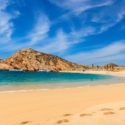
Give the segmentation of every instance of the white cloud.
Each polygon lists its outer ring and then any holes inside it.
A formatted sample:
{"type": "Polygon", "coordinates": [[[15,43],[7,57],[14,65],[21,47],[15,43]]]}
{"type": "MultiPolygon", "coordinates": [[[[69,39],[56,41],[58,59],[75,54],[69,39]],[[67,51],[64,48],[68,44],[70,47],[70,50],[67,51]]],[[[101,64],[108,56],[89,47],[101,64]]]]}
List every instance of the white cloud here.
{"type": "Polygon", "coordinates": [[[11,37],[13,33],[14,29],[14,25],[12,20],[18,16],[19,16],[19,12],[17,10],[15,13],[15,11],[12,13],[10,13],[6,10],[9,5],[10,5],[10,1],[6,0],[0,0],[0,18],[1,16],[0,21],[0,41],[1,43],[5,43],[11,40],[11,37]]]}
{"type": "Polygon", "coordinates": [[[38,18],[32,30],[29,34],[28,36],[30,40],[29,45],[34,45],[38,43],[38,42],[43,40],[44,39],[48,36],[48,33],[50,29],[50,25],[51,25],[49,20],[48,17],[42,14],[37,17],[38,18]]]}
{"type": "Polygon", "coordinates": [[[94,31],[96,31],[95,34],[99,34],[107,31],[115,26],[124,19],[125,15],[125,9],[124,7],[125,1],[122,0],[118,2],[120,3],[118,4],[115,2],[109,6],[107,6],[103,8],[98,9],[98,11],[94,12],[90,12],[89,15],[91,18],[86,20],[86,22],[93,22],[97,24],[95,25],[99,25],[97,27],[93,26],[94,27],[96,28],[94,29],[98,29],[94,31]]]}
{"type": "Polygon", "coordinates": [[[82,25],[81,27],[84,31],[84,27],[86,24],[86,22],[88,26],[93,27],[94,30],[95,28],[95,33],[91,34],[90,35],[90,36],[94,34],[99,34],[107,31],[111,28],[118,24],[125,16],[125,7],[124,9],[125,1],[123,0],[119,1],[119,3],[113,0],[102,0],[98,1],[88,0],[54,0],[48,0],[51,2],[65,10],[67,10],[69,11],[63,14],[63,15],[58,18],[58,21],[66,20],[69,21],[73,18],[70,18],[72,15],[81,20],[82,25]],[[95,11],[89,11],[91,12],[87,13],[87,10],[90,10],[94,8],[98,8],[98,11],[94,12],[95,11]],[[89,22],[93,22],[96,23],[96,26],[91,23],[89,22]],[[84,14],[85,14],[85,17],[81,15],[84,14]]]}
{"type": "MultiPolygon", "coordinates": [[[[6,45],[2,47],[1,50],[1,51],[5,52],[3,51],[9,50],[7,51],[12,51],[19,50],[19,49],[32,47],[33,49],[36,45],[37,47],[37,44],[42,43],[43,40],[47,40],[48,38],[48,33],[50,29],[51,25],[49,20],[46,15],[42,14],[38,16],[37,17],[35,21],[34,25],[31,31],[25,36],[20,38],[14,39],[13,38],[13,42],[8,42],[10,43],[4,44],[6,45]]],[[[18,14],[17,12],[16,14],[18,14]]],[[[12,41],[12,39],[10,40],[12,41]]]]}
{"type": "Polygon", "coordinates": [[[82,29],[78,31],[73,30],[70,34],[72,36],[70,37],[78,38],[77,40],[81,39],[80,38],[84,38],[91,35],[95,34],[96,30],[95,32],[96,29],[95,28],[91,26],[86,26],[88,27],[85,27],[82,29]]]}
{"type": "Polygon", "coordinates": [[[125,51],[125,40],[121,41],[118,41],[111,44],[102,48],[96,49],[97,50],[92,50],[88,52],[79,52],[79,53],[67,56],[66,59],[68,59],[72,61],[81,63],[82,64],[91,64],[95,63],[96,64],[101,63],[105,63],[109,62],[116,61],[119,59],[120,59],[124,60],[123,56],[125,57],[124,53],[125,51]]]}
{"type": "Polygon", "coordinates": [[[125,2],[124,1],[120,1],[122,2],[119,2],[119,4],[115,4],[117,3],[111,5],[111,6],[105,8],[99,11],[97,12],[99,13],[96,13],[92,14],[92,18],[91,21],[97,23],[97,24],[101,24],[98,33],[102,33],[108,30],[118,24],[125,16],[125,10],[124,6],[125,2]]]}
{"type": "Polygon", "coordinates": [[[45,52],[51,52],[52,53],[61,52],[69,48],[69,46],[67,34],[64,33],[63,30],[60,29],[57,33],[55,37],[54,38],[50,38],[48,42],[50,43],[48,43],[42,47],[39,47],[38,49],[45,52]]]}
{"type": "Polygon", "coordinates": [[[6,10],[4,9],[8,6],[9,2],[8,0],[0,0],[0,11],[2,10],[6,10]]]}
{"type": "Polygon", "coordinates": [[[113,1],[111,0],[100,0],[99,2],[95,1],[94,2],[91,0],[59,0],[61,1],[57,0],[48,0],[51,2],[60,7],[61,7],[66,10],[70,10],[72,14],[76,14],[76,15],[81,13],[85,11],[96,7],[107,6],[113,3],[113,1]]]}
{"type": "Polygon", "coordinates": [[[42,44],[42,47],[38,47],[38,49],[45,52],[54,53],[58,53],[58,52],[62,53],[67,50],[71,48],[74,45],[81,42],[81,39],[83,43],[84,39],[83,41],[82,37],[87,37],[89,35],[94,33],[94,29],[92,27],[88,27],[83,30],[76,32],[78,31],[72,30],[71,32],[67,33],[66,33],[61,29],[58,30],[56,36],[55,36],[52,38],[48,38],[47,43],[43,46],[42,44]]]}
{"type": "Polygon", "coordinates": [[[91,35],[94,34],[95,30],[94,32],[95,28],[94,30],[93,27],[87,27],[83,30],[79,31],[72,30],[71,32],[67,33],[65,32],[61,29],[58,30],[55,36],[51,38],[47,37],[48,38],[44,40],[48,40],[45,42],[47,43],[43,45],[43,43],[41,46],[37,47],[38,50],[49,53],[54,53],[59,54],[59,53],[61,54],[67,51],[73,46],[76,44],[81,43],[79,42],[84,42],[84,37],[86,37],[90,35],[91,33],[91,35]]]}

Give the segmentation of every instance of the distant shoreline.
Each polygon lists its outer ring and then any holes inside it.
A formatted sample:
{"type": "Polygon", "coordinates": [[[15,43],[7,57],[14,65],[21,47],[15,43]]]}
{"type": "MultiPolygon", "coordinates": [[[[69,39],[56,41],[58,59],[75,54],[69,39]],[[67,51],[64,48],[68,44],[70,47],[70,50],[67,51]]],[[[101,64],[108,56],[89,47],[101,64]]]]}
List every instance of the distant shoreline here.
{"type": "MultiPolygon", "coordinates": [[[[100,74],[107,75],[120,76],[125,77],[125,70],[117,71],[113,71],[99,70],[86,70],[84,71],[57,71],[59,74],[59,72],[64,73],[82,73],[95,74],[100,74]]],[[[45,70],[39,70],[33,71],[19,70],[15,69],[11,70],[5,70],[7,69],[3,70],[0,70],[1,71],[11,71],[9,72],[13,71],[17,71],[22,72],[20,71],[27,72],[51,72],[53,71],[45,70]]]]}

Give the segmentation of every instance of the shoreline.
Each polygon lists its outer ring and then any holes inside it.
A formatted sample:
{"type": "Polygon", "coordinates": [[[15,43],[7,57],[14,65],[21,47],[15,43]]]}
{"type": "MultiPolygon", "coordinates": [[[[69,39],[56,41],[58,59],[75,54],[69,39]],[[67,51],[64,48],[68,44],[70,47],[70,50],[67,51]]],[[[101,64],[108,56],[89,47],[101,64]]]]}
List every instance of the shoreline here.
{"type": "MultiPolygon", "coordinates": [[[[7,89],[0,90],[0,94],[3,93],[9,93],[24,92],[29,92],[33,91],[31,92],[35,91],[34,92],[38,91],[42,91],[57,90],[64,89],[83,88],[89,86],[101,86],[105,85],[103,86],[107,85],[105,86],[111,85],[115,85],[120,84],[118,85],[124,84],[121,82],[119,83],[119,81],[115,81],[115,83],[112,82],[114,81],[107,81],[112,83],[107,84],[106,82],[101,81],[97,81],[97,84],[95,80],[94,83],[95,84],[89,84],[91,81],[88,82],[87,80],[88,83],[87,84],[83,84],[80,82],[76,82],[74,83],[78,85],[71,85],[68,83],[66,84],[68,85],[66,85],[62,83],[62,85],[58,86],[55,85],[51,87],[46,87],[42,85],[38,86],[37,88],[33,88],[33,87],[30,86],[29,87],[31,87],[31,88],[26,88],[27,89],[23,88],[17,89],[12,89],[14,88],[10,89],[6,90],[7,89]],[[99,84],[100,83],[102,84],[99,84]],[[42,88],[39,88],[40,87],[42,88]]],[[[125,77],[125,73],[125,71],[123,72],[122,73],[124,73],[124,74],[122,74],[120,73],[122,72],[118,72],[104,71],[96,71],[88,70],[84,72],[63,72],[66,73],[74,73],[89,74],[93,74],[106,75],[120,77],[125,77]]],[[[27,87],[28,87],[29,86],[28,85],[26,86],[27,87]]],[[[6,88],[6,85],[5,86],[6,88]]]]}
{"type": "Polygon", "coordinates": [[[125,85],[125,83],[117,83],[113,84],[115,83],[111,83],[109,84],[101,84],[87,85],[78,86],[66,87],[53,88],[49,88],[37,89],[23,89],[19,90],[21,89],[17,90],[6,90],[0,91],[0,94],[9,93],[7,94],[12,93],[24,93],[35,92],[39,92],[50,91],[53,90],[51,91],[58,90],[56,91],[65,90],[80,89],[81,88],[82,89],[83,88],[94,87],[98,87],[105,86],[103,87],[108,86],[113,86],[111,85],[115,86],[120,85],[125,85]]]}
{"type": "Polygon", "coordinates": [[[8,90],[3,90],[1,91],[0,89],[0,94],[5,93],[9,93],[7,94],[12,93],[23,93],[36,92],[40,92],[49,91],[53,90],[51,91],[56,90],[60,90],[58,91],[63,90],[68,90],[72,89],[70,90],[75,89],[85,88],[88,87],[86,88],[91,87],[99,87],[104,86],[104,87],[108,86],[106,87],[111,86],[125,85],[125,83],[121,82],[120,83],[118,82],[115,83],[110,83],[106,84],[104,83],[98,84],[100,83],[96,84],[93,84],[89,85],[91,84],[86,84],[78,86],[59,86],[61,87],[57,86],[59,87],[44,88],[36,88],[32,89],[34,88],[28,89],[22,89],[8,90]]]}

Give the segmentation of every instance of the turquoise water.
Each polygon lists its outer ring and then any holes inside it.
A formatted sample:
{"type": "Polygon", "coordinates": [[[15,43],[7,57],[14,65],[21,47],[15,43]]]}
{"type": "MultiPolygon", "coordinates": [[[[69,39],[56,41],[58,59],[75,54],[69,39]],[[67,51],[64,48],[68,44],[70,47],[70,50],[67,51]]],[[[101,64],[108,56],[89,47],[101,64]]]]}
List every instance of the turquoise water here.
{"type": "Polygon", "coordinates": [[[58,87],[71,86],[75,86],[88,85],[103,84],[108,84],[112,82],[125,82],[125,79],[121,77],[115,77],[108,75],[91,74],[77,73],[67,73],[59,72],[61,73],[55,72],[33,72],[15,71],[0,71],[0,90],[4,90],[9,89],[9,90],[18,89],[41,88],[39,87],[44,88],[58,87]]]}

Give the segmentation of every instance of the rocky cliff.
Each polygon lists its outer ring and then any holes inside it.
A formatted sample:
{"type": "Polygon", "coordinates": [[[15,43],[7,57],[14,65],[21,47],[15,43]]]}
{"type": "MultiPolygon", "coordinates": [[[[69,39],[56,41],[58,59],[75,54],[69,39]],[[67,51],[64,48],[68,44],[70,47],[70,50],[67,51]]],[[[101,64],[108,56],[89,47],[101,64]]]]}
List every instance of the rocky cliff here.
{"type": "Polygon", "coordinates": [[[30,48],[26,49],[23,49],[15,53],[15,54],[8,58],[3,61],[1,61],[0,68],[2,65],[3,69],[2,67],[3,70],[5,65],[6,69],[14,69],[30,71],[44,70],[53,71],[83,71],[85,70],[85,66],[80,65],[70,62],[59,57],[53,55],[40,52],[34,50],[30,48]]]}

